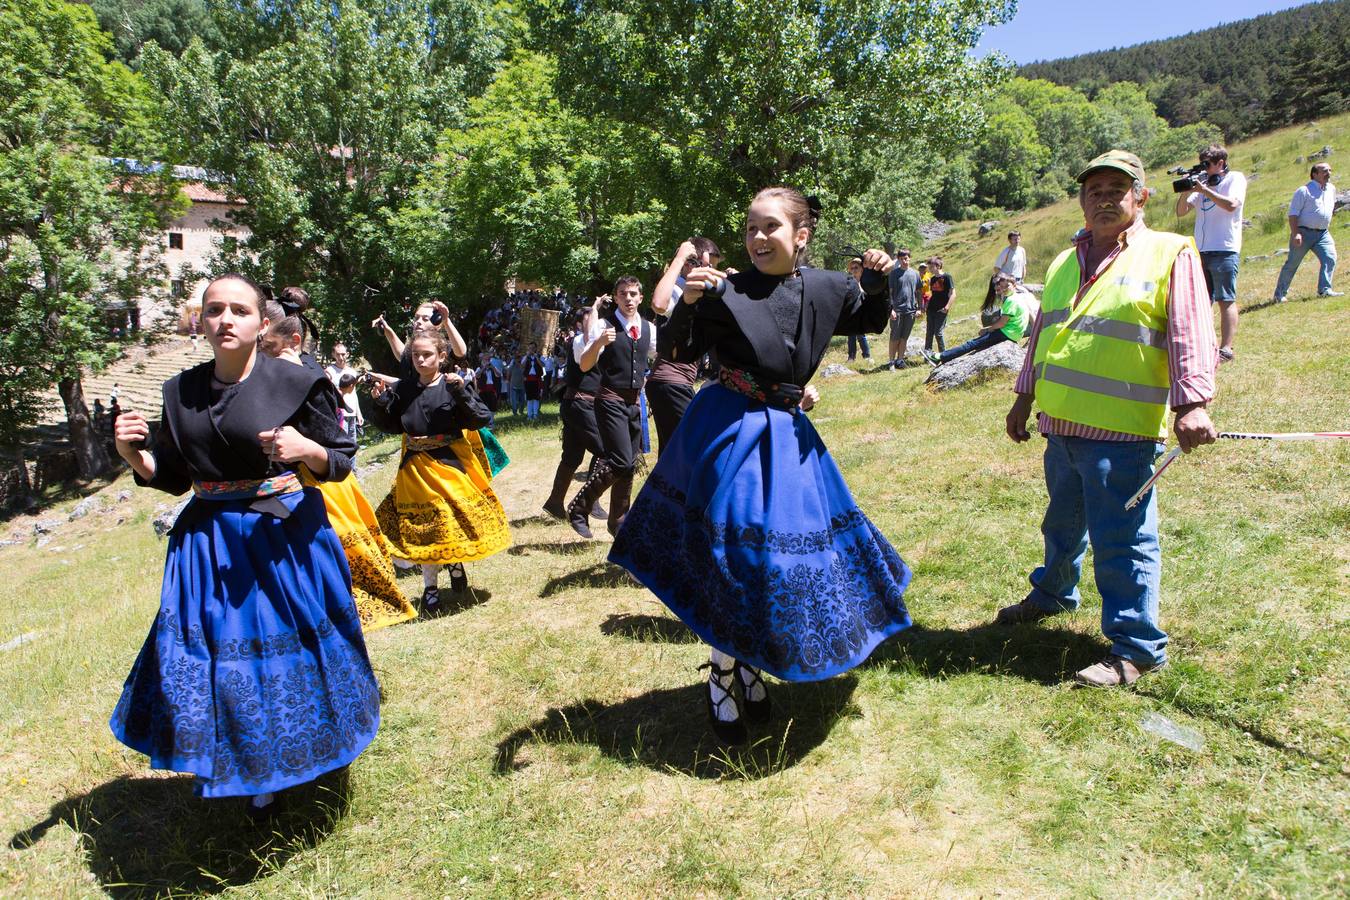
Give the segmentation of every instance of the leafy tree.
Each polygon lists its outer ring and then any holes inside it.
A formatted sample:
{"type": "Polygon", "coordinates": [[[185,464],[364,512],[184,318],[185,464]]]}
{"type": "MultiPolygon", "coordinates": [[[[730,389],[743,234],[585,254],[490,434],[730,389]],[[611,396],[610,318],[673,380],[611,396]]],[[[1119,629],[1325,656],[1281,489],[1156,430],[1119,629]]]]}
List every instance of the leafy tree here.
{"type": "MultiPolygon", "coordinates": [[[[163,277],[155,242],[164,225],[186,205],[167,176],[120,177],[109,164],[108,156],[154,156],[153,107],[141,81],[122,64],[105,61],[112,48],[88,7],[51,0],[14,0],[0,9],[0,291],[0,305],[7,306],[0,369],[16,380],[4,388],[9,394],[55,384],[63,402],[81,476],[90,478],[106,471],[110,459],[93,429],[82,392],[81,369],[102,367],[119,353],[120,346],[108,337],[104,311],[109,303],[127,303],[152,292],[163,277]]],[[[0,432],[14,432],[31,420],[31,407],[11,396],[0,400],[0,413],[15,417],[0,423],[0,432]]]]}
{"type": "Polygon", "coordinates": [[[990,113],[982,136],[973,156],[976,163],[974,170],[977,200],[983,205],[1011,209],[1020,209],[1030,205],[1037,177],[1051,158],[1051,151],[1040,142],[1034,122],[1030,115],[1019,107],[1011,104],[1000,104],[990,113]]]}
{"type": "Polygon", "coordinates": [[[495,36],[472,29],[489,11],[464,0],[370,6],[355,0],[290,0],[266,4],[240,3],[217,7],[217,20],[226,50],[214,51],[195,39],[179,59],[151,44],[142,55],[142,69],[159,89],[182,154],[231,176],[230,192],[247,203],[235,217],[253,233],[238,249],[279,283],[311,283],[321,317],[348,327],[385,310],[392,312],[415,301],[418,277],[390,227],[435,155],[438,136],[463,115],[467,82],[480,76],[484,63],[479,40],[495,46],[495,36]]]}
{"type": "Polygon", "coordinates": [[[198,37],[211,47],[220,43],[220,34],[208,9],[207,0],[93,0],[92,5],[101,27],[112,35],[117,58],[132,65],[146,42],[154,41],[162,48],[174,54],[181,54],[193,36],[198,37]]]}
{"type": "Polygon", "coordinates": [[[716,176],[717,168],[702,146],[673,141],[653,129],[597,115],[583,117],[561,104],[554,91],[557,63],[547,55],[520,50],[504,65],[484,96],[470,100],[463,124],[445,131],[435,163],[419,182],[412,201],[393,221],[408,267],[428,281],[424,288],[467,298],[497,289],[509,277],[577,290],[607,290],[618,274],[652,275],[681,239],[695,233],[719,234],[728,225],[686,195],[703,180],[716,176]]]}
{"type": "Polygon", "coordinates": [[[849,201],[860,168],[847,158],[866,149],[858,138],[885,142],[921,138],[931,152],[948,152],[971,138],[980,126],[980,95],[1000,77],[1003,65],[996,59],[975,60],[968,55],[984,26],[1006,20],[1013,5],[1002,0],[938,0],[920,5],[898,0],[707,0],[674,2],[647,0],[527,0],[531,30],[540,47],[558,58],[560,98],[581,114],[649,127],[703,151],[717,166],[689,190],[715,218],[731,221],[753,189],[786,181],[849,201]]]}

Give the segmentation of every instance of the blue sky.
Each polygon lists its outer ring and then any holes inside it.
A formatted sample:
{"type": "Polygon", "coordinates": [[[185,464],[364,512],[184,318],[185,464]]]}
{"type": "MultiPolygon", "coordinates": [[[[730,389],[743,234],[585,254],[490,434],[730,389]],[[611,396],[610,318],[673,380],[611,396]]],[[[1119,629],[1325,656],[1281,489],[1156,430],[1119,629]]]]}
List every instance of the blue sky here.
{"type": "Polygon", "coordinates": [[[1010,23],[987,31],[976,49],[977,56],[999,49],[1018,64],[1131,45],[1190,32],[1304,4],[1307,0],[1231,0],[1213,5],[1185,3],[1174,0],[1126,0],[1118,5],[1128,14],[1112,22],[1105,14],[1106,4],[1089,8],[1080,0],[1019,0],[1018,12],[1010,23]]]}

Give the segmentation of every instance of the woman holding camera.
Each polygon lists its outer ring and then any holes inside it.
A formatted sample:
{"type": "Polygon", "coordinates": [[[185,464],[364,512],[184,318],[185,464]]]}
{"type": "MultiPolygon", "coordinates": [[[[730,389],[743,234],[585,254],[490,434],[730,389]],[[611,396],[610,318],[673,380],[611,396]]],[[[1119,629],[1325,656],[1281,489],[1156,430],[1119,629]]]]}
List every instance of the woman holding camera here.
{"type": "Polygon", "coordinates": [[[693,362],[712,349],[721,363],[719,381],[698,392],[619,530],[609,558],[630,571],[712,648],[706,709],[715,735],[729,744],[747,740],[746,722],[767,720],[771,709],[762,670],[788,681],[822,680],[860,664],[881,641],[911,624],[902,599],[911,571],[855,503],[838,469],[802,409],[803,387],[818,367],[832,336],[881,331],[891,311],[884,276],[893,261],[879,249],[865,252],[863,286],[845,274],[806,267],[801,262],[819,215],[795,189],[771,188],[758,193],[748,209],[745,246],[754,268],[731,276],[710,267],[693,268],[670,320],[672,359],[693,362]]]}
{"type": "Polygon", "coordinates": [[[318,491],[304,488],[297,473],[303,465],[318,480],[342,479],[350,472],[355,443],[337,427],[334,388],[321,371],[283,363],[258,350],[258,337],[267,327],[264,290],[244,275],[225,274],[210,282],[203,296],[202,323],[214,357],[164,382],[162,420],[151,445],[148,422],[138,412],[125,412],[114,425],[118,453],[133,468],[137,483],[174,494],[195,493],[170,532],[159,611],[109,723],[118,740],[150,757],[151,767],[195,774],[198,793],[205,797],[251,796],[252,811],[270,810],[274,793],[350,764],[374,738],[379,722],[379,688],[371,668],[350,588],[347,562],[318,491]]]}

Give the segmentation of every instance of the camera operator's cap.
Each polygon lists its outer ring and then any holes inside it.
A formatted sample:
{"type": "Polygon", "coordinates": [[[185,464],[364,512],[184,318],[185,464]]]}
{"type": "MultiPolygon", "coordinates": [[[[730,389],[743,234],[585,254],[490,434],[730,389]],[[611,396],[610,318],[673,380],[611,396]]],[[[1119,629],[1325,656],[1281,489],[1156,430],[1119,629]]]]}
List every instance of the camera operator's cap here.
{"type": "Polygon", "coordinates": [[[1081,183],[1085,181],[1089,174],[1098,169],[1113,169],[1124,173],[1144,185],[1145,181],[1144,165],[1137,155],[1121,150],[1110,150],[1093,159],[1088,165],[1077,177],[1077,181],[1081,183]]]}

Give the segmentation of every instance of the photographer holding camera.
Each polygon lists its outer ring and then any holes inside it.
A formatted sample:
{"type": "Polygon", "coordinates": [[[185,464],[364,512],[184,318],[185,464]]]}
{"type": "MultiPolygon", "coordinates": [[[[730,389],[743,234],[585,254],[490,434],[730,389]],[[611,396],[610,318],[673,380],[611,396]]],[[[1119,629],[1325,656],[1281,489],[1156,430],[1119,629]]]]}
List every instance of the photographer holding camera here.
{"type": "Polygon", "coordinates": [[[1220,145],[1211,145],[1199,152],[1199,164],[1173,183],[1173,189],[1179,194],[1176,205],[1176,216],[1183,217],[1194,208],[1196,212],[1194,235],[1211,301],[1221,303],[1221,337],[1219,351],[1220,360],[1228,361],[1234,358],[1233,344],[1238,323],[1236,286],[1242,238],[1242,211],[1248,182],[1244,174],[1229,169],[1227,150],[1220,145]]]}

